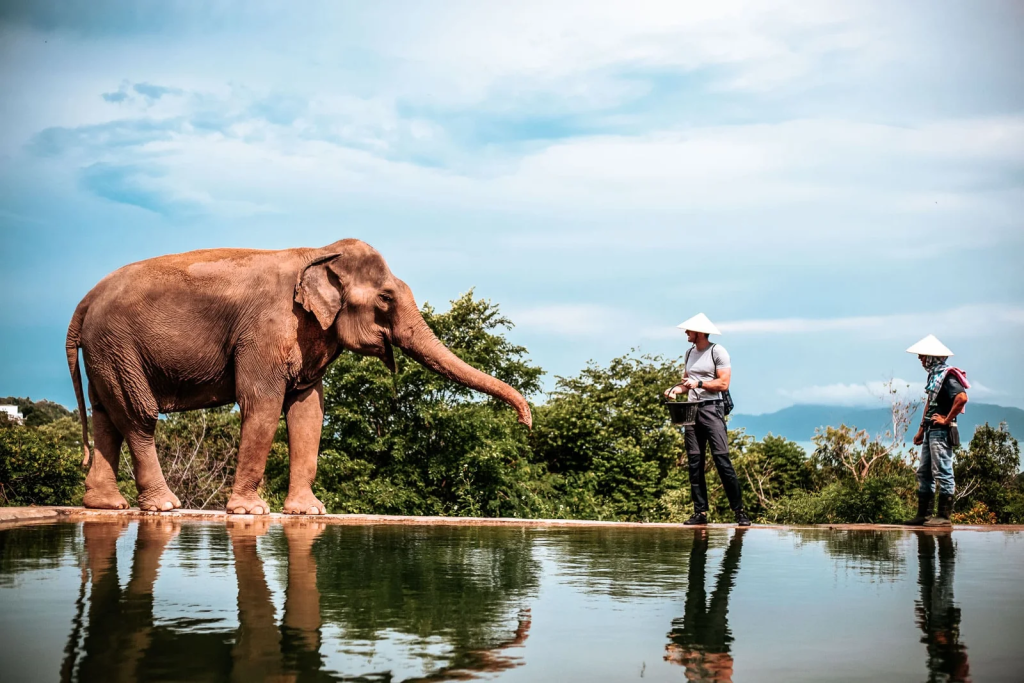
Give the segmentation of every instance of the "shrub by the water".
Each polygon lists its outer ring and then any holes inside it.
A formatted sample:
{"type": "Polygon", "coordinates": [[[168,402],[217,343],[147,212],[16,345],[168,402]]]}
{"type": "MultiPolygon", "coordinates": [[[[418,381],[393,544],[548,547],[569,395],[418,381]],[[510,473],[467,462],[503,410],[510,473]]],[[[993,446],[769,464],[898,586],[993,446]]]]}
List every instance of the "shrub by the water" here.
{"type": "MultiPolygon", "coordinates": [[[[592,363],[574,377],[559,377],[543,404],[534,406],[534,431],[522,429],[508,406],[446,380],[395,351],[399,372],[393,376],[379,360],[342,352],[324,377],[325,419],[314,491],[332,512],[467,516],[535,517],[643,521],[683,521],[693,512],[681,429],[670,424],[660,393],[680,378],[682,360],[631,354],[612,360],[606,367],[592,363]]],[[[729,431],[730,449],[748,511],[757,521],[798,524],[860,522],[895,523],[911,516],[916,505],[915,454],[902,449],[900,438],[875,437],[844,424],[819,430],[810,456],[794,442],[770,434],[759,442],[738,430],[729,431]]],[[[11,424],[0,415],[0,505],[81,504],[84,477],[78,416],[51,402],[8,398],[26,415],[25,425],[11,424]]],[[[229,494],[237,458],[240,418],[233,406],[168,415],[157,425],[157,450],[167,481],[186,507],[222,508],[229,494]]],[[[1018,474],[1019,446],[1005,427],[984,425],[956,456],[956,523],[1024,523],[1024,476],[1018,474]]],[[[539,399],[542,370],[529,362],[526,349],[511,343],[503,334],[512,324],[491,301],[476,299],[470,292],[456,300],[445,314],[424,305],[423,317],[443,343],[467,362],[513,386],[529,399],[539,399]]],[[[279,509],[288,491],[287,430],[282,419],[269,456],[262,494],[279,509]]],[[[712,521],[732,521],[727,499],[709,456],[707,478],[712,521]]],[[[120,490],[134,504],[130,456],[125,448],[121,455],[120,490]]]]}
{"type": "MultiPolygon", "coordinates": [[[[324,379],[325,416],[315,493],[334,512],[467,516],[537,516],[558,514],[551,506],[551,480],[543,466],[531,461],[527,434],[506,405],[446,379],[407,358],[395,349],[398,372],[393,376],[379,360],[344,352],[330,367],[324,379]]],[[[538,394],[541,369],[529,363],[525,348],[510,343],[500,331],[512,325],[490,301],[475,299],[471,291],[453,302],[450,311],[439,314],[426,304],[422,316],[440,340],[463,360],[511,385],[527,397],[538,394]]],[[[287,489],[287,452],[282,444],[274,448],[268,469],[267,490],[272,499],[282,501],[287,489]]]]}
{"type": "Polygon", "coordinates": [[[531,441],[535,458],[561,477],[558,487],[560,516],[638,521],[663,520],[671,507],[688,505],[689,492],[683,469],[675,465],[684,452],[681,430],[670,425],[661,402],[661,391],[678,381],[682,366],[659,357],[624,357],[614,359],[606,369],[591,363],[578,377],[560,377],[546,404],[537,408],[531,441]]]}
{"type": "Polygon", "coordinates": [[[64,417],[37,427],[8,424],[0,425],[0,505],[13,506],[42,505],[80,505],[84,489],[84,476],[82,470],[81,428],[77,418],[64,417]]]}
{"type": "MultiPolygon", "coordinates": [[[[987,423],[977,428],[967,448],[958,450],[954,465],[954,472],[957,483],[956,502],[957,508],[965,511],[978,508],[979,504],[1000,523],[1010,523],[1024,521],[1024,488],[1018,470],[1020,454],[1018,442],[1010,434],[1005,423],[993,428],[987,423]]],[[[979,511],[978,518],[984,518],[979,511]]]]}

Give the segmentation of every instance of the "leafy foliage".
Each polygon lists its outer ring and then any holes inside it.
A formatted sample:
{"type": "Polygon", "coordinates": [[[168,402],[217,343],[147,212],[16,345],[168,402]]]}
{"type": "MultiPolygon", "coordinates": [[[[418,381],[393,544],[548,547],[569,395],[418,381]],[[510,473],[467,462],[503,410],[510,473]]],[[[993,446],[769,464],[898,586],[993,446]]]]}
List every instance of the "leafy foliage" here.
{"type": "Polygon", "coordinates": [[[994,516],[999,523],[1010,523],[1022,519],[1018,511],[1024,509],[1024,492],[1021,487],[1018,472],[1020,453],[1018,442],[1010,434],[1004,422],[996,428],[986,424],[977,428],[967,450],[958,450],[954,465],[954,476],[958,486],[956,496],[958,509],[975,511],[974,517],[984,519],[988,515],[994,516]]]}
{"type": "Polygon", "coordinates": [[[563,508],[567,516],[642,521],[662,519],[667,504],[679,504],[689,496],[686,481],[675,466],[684,449],[681,431],[670,425],[666,410],[661,404],[661,392],[676,382],[683,371],[680,365],[657,356],[624,356],[613,360],[606,369],[591,363],[577,378],[560,377],[548,403],[537,410],[532,444],[535,457],[553,472],[560,474],[563,508]]]}
{"type": "MultiPolygon", "coordinates": [[[[324,376],[325,418],[315,491],[331,512],[429,515],[576,518],[641,521],[682,521],[693,511],[681,429],[670,424],[660,393],[679,379],[682,360],[630,353],[602,366],[592,362],[576,376],[559,378],[543,404],[534,407],[534,431],[523,429],[507,406],[430,372],[395,349],[399,370],[393,376],[379,360],[343,352],[324,376]]],[[[761,521],[783,523],[896,522],[911,516],[916,490],[913,462],[902,441],[913,405],[893,403],[893,430],[877,438],[846,424],[819,430],[810,458],[796,443],[771,435],[758,442],[740,430],[729,430],[730,451],[749,514],[761,521]]],[[[0,505],[79,504],[82,494],[80,427],[74,414],[50,402],[8,398],[26,414],[26,426],[0,424],[0,505]]],[[[160,421],[156,437],[158,454],[170,486],[187,507],[221,508],[226,502],[237,458],[240,423],[237,411],[226,407],[171,415],[160,421]]],[[[467,292],[441,314],[426,304],[423,317],[441,341],[466,362],[505,381],[527,397],[538,398],[543,370],[529,362],[526,349],[511,343],[504,334],[512,325],[495,304],[467,292]]],[[[959,523],[1024,522],[1024,476],[1018,474],[1019,447],[1006,428],[983,426],[956,459],[959,523]]],[[[270,453],[262,493],[273,506],[281,507],[288,485],[287,429],[282,419],[270,453]]],[[[728,503],[710,457],[707,461],[711,520],[732,521],[728,503]]],[[[125,449],[121,456],[120,488],[129,501],[136,499],[130,457],[125,449]]]]}
{"type": "MultiPolygon", "coordinates": [[[[543,467],[530,461],[526,432],[506,405],[448,380],[406,358],[395,349],[399,371],[393,376],[379,360],[343,352],[324,376],[325,420],[315,492],[332,511],[455,516],[534,516],[552,511],[544,505],[549,482],[543,467]]],[[[538,393],[541,369],[528,363],[525,348],[511,344],[500,331],[512,325],[490,301],[474,299],[471,291],[453,302],[450,311],[440,314],[427,304],[422,311],[425,321],[444,344],[464,361],[505,382],[527,396],[538,393]]],[[[287,467],[283,450],[276,448],[267,489],[285,491],[287,467]]]]}
{"type": "Polygon", "coordinates": [[[65,417],[39,427],[10,425],[0,428],[0,505],[67,505],[80,503],[84,492],[84,479],[81,469],[81,427],[76,419],[65,417]]]}

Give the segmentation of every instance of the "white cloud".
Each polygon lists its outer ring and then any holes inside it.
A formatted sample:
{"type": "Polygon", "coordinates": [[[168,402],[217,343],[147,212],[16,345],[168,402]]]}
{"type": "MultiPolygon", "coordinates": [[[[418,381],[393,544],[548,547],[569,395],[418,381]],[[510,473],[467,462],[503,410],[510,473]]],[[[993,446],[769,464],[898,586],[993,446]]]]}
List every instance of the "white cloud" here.
{"type": "Polygon", "coordinates": [[[901,337],[910,339],[918,335],[934,334],[952,338],[990,333],[1011,328],[1024,327],[1024,306],[992,304],[971,305],[935,312],[811,319],[803,318],[754,319],[727,321],[717,324],[722,331],[735,334],[799,334],[841,332],[890,338],[901,337]]]}
{"type": "MultiPolygon", "coordinates": [[[[924,383],[894,378],[891,382],[885,381],[871,381],[851,384],[837,383],[826,385],[816,385],[794,389],[778,389],[779,395],[796,404],[814,404],[859,407],[872,407],[887,406],[894,397],[890,392],[890,385],[895,394],[895,398],[906,401],[920,401],[924,394],[924,383]]],[[[987,397],[997,393],[979,382],[972,382],[969,392],[972,397],[987,397]]]]}
{"type": "MultiPolygon", "coordinates": [[[[795,389],[779,389],[778,393],[796,404],[815,404],[853,406],[872,406],[887,405],[890,398],[888,382],[870,381],[866,383],[817,385],[795,389]]],[[[910,382],[895,377],[892,381],[892,387],[900,398],[913,400],[921,396],[924,390],[924,383],[910,382]]]]}
{"type": "Polygon", "coordinates": [[[622,330],[624,324],[629,328],[628,317],[623,312],[609,307],[587,304],[556,304],[509,311],[508,315],[518,329],[538,333],[569,337],[578,337],[596,335],[605,335],[622,330]]]}

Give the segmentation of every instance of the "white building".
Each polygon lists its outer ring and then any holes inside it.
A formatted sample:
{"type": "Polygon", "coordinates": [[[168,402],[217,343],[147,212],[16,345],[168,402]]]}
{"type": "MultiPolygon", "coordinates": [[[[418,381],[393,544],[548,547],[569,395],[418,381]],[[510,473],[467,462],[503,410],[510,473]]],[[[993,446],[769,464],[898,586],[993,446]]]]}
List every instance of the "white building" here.
{"type": "Polygon", "coordinates": [[[18,424],[23,424],[24,417],[16,405],[0,405],[0,412],[6,413],[7,419],[18,424]]]}

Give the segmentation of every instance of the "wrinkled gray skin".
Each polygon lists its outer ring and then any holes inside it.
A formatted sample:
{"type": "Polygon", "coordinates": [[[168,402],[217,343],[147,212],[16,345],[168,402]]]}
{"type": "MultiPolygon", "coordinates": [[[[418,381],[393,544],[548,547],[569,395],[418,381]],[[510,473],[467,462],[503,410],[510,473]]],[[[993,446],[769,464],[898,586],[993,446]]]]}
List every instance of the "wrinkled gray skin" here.
{"type": "Polygon", "coordinates": [[[325,514],[324,505],[312,494],[323,416],[322,378],[330,362],[344,349],[379,358],[394,372],[393,345],[425,366],[461,384],[503,400],[517,409],[520,423],[531,426],[531,412],[524,398],[508,385],[464,363],[440,343],[424,321],[408,286],[392,274],[380,254],[364,242],[348,239],[317,249],[302,248],[277,251],[214,249],[160,257],[128,265],[107,276],[89,292],[76,309],[67,335],[67,355],[83,425],[84,443],[89,443],[77,349],[82,349],[93,413],[94,456],[86,480],[85,507],[121,509],[129,507],[116,486],[118,455],[125,440],[132,454],[141,509],[167,512],[181,504],[167,486],[156,455],[154,436],[158,414],[238,403],[242,421],[236,480],[226,509],[235,514],[267,514],[270,507],[256,495],[282,409],[288,426],[290,478],[284,512],[295,514],[325,514]]]}

